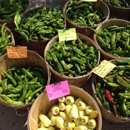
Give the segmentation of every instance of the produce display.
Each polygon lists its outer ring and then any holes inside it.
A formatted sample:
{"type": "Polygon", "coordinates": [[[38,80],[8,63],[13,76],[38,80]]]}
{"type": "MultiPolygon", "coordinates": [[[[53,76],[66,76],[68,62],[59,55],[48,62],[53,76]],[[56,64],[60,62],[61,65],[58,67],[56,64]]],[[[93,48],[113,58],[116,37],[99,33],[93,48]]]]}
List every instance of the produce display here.
{"type": "Polygon", "coordinates": [[[128,0],[104,0],[114,6],[126,8],[130,8],[130,1],[128,0]]]}
{"type": "Polygon", "coordinates": [[[96,128],[97,124],[96,118],[98,115],[99,114],[98,111],[93,108],[93,106],[87,104],[80,98],[75,97],[71,95],[69,95],[65,97],[58,98],[58,103],[53,105],[50,109],[46,115],[41,113],[39,115],[39,128],[36,130],[47,130],[49,129],[54,130],[58,128],[58,129],[63,130],[63,129],[66,130],[66,129],[69,130],[89,130],[87,129],[93,130],[96,128]]]}
{"type": "Polygon", "coordinates": [[[27,8],[29,4],[29,1],[27,0],[0,0],[0,19],[3,20],[8,20],[13,19],[17,11],[19,11],[20,14],[24,12],[27,8]]]}
{"type": "Polygon", "coordinates": [[[79,3],[79,0],[70,0],[68,4],[67,3],[67,7],[65,13],[67,18],[74,24],[78,26],[83,26],[87,27],[91,26],[95,26],[100,23],[104,20],[103,17],[104,17],[102,11],[101,13],[100,9],[98,9],[94,8],[94,6],[93,2],[82,2],[80,1],[79,3]]]}
{"type": "Polygon", "coordinates": [[[11,34],[7,28],[6,25],[6,23],[5,23],[1,25],[0,26],[0,56],[1,56],[6,53],[6,46],[10,46],[14,44],[13,42],[12,44],[12,39],[11,34]]]}
{"type": "Polygon", "coordinates": [[[15,31],[19,32],[27,41],[32,40],[45,40],[49,39],[58,34],[58,29],[63,29],[65,25],[64,20],[63,14],[59,8],[59,7],[52,8],[46,7],[41,8],[35,9],[26,13],[25,16],[20,19],[18,13],[15,17],[15,21],[18,21],[15,23],[17,28],[15,28],[15,31]]]}
{"type": "Polygon", "coordinates": [[[96,39],[98,44],[101,48],[103,50],[108,53],[114,55],[112,56],[121,57],[129,57],[130,55],[130,26],[129,24],[124,27],[125,26],[112,25],[101,30],[96,30],[92,29],[96,34],[96,39]]]}
{"type": "Polygon", "coordinates": [[[19,106],[21,105],[25,105],[30,103],[34,101],[40,93],[44,91],[46,83],[47,83],[47,77],[45,71],[39,67],[29,67],[27,68],[23,67],[19,68],[15,67],[11,67],[13,68],[10,68],[6,71],[3,74],[2,79],[0,83],[0,101],[2,101],[4,103],[11,105],[19,106]]]}
{"type": "Polygon", "coordinates": [[[95,87],[96,95],[100,100],[104,107],[106,107],[106,109],[112,112],[115,116],[124,117],[130,117],[130,59],[126,59],[121,59],[115,60],[111,63],[113,63],[117,66],[104,78],[96,77],[94,79],[94,83],[95,87]]]}
{"type": "Polygon", "coordinates": [[[53,69],[59,73],[64,76],[72,77],[76,77],[85,75],[91,71],[96,65],[98,61],[98,51],[94,46],[87,44],[88,43],[84,40],[82,40],[77,34],[77,38],[76,40],[66,41],[56,41],[52,44],[51,48],[47,50],[46,55],[46,59],[49,64],[53,69]]]}

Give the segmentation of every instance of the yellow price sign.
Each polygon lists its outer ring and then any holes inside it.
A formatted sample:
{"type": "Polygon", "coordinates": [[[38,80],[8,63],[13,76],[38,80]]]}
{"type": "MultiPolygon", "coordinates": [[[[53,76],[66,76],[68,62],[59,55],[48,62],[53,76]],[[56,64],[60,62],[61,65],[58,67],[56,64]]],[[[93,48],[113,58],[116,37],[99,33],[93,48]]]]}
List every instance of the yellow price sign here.
{"type": "Polygon", "coordinates": [[[100,77],[103,78],[112,70],[117,66],[109,61],[105,60],[103,60],[99,66],[96,67],[91,71],[100,77]]]}
{"type": "Polygon", "coordinates": [[[76,34],[76,29],[74,28],[68,28],[70,29],[66,29],[58,30],[59,41],[68,41],[77,39],[76,34]]]}

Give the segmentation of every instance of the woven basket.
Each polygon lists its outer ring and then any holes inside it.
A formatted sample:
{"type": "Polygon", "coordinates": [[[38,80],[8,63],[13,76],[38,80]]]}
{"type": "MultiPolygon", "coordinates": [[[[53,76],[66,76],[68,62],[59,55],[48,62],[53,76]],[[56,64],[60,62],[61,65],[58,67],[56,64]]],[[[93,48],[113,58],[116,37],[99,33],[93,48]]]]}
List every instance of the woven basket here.
{"type": "Polygon", "coordinates": [[[103,118],[110,122],[115,123],[121,123],[130,122],[130,118],[124,117],[116,116],[111,112],[105,108],[102,104],[100,100],[97,96],[95,88],[94,81],[96,75],[93,75],[92,78],[92,94],[94,98],[98,104],[100,108],[101,112],[103,118]]]}
{"type": "MultiPolygon", "coordinates": [[[[69,1],[67,1],[64,6],[63,8],[63,12],[65,20],[66,20],[66,24],[67,28],[76,28],[77,33],[80,33],[85,35],[91,38],[92,40],[93,38],[93,36],[94,32],[90,29],[92,28],[96,28],[97,26],[90,27],[78,26],[74,24],[67,18],[66,13],[66,9],[69,3],[69,1]]],[[[103,14],[104,15],[104,19],[103,22],[108,20],[109,18],[110,12],[108,6],[105,4],[106,3],[100,0],[96,1],[98,2],[94,2],[94,8],[99,8],[103,14]]]]}
{"type": "MultiPolygon", "coordinates": [[[[45,71],[47,75],[47,84],[50,84],[51,76],[50,71],[45,61],[40,55],[33,51],[28,50],[27,53],[28,57],[26,58],[17,58],[19,59],[15,58],[17,59],[9,58],[7,56],[7,54],[6,54],[1,57],[0,58],[0,82],[2,79],[3,72],[4,72],[8,69],[12,67],[29,67],[34,66],[41,67],[44,71],[45,69],[45,71]]],[[[32,103],[20,106],[16,106],[7,104],[8,103],[3,103],[1,100],[0,103],[1,103],[7,106],[18,109],[26,108],[32,104],[32,103]]]]}
{"type": "MultiPolygon", "coordinates": [[[[0,20],[0,24],[2,24],[7,23],[7,27],[11,29],[12,30],[16,27],[14,23],[14,19],[9,20],[1,19],[0,20]]],[[[26,11],[30,9],[31,3],[30,1],[32,0],[27,0],[28,2],[28,6],[26,10],[21,14],[20,13],[21,17],[26,11]]]]}
{"type": "MultiPolygon", "coordinates": [[[[121,19],[116,19],[112,18],[114,19],[110,19],[97,26],[96,30],[102,30],[108,27],[113,25],[124,26],[125,27],[128,23],[130,26],[130,21],[125,20],[121,19]]],[[[107,60],[115,59],[118,57],[111,55],[113,54],[110,54],[102,49],[99,45],[97,39],[96,40],[97,35],[95,33],[94,36],[94,41],[97,45],[100,51],[103,58],[104,59],[109,59],[107,60]]]]}
{"type": "Polygon", "coordinates": [[[104,0],[105,4],[106,3],[110,10],[110,17],[115,18],[123,19],[130,20],[130,8],[125,8],[114,6],[107,2],[107,0],[104,0]]]}
{"type": "MultiPolygon", "coordinates": [[[[29,112],[27,122],[27,126],[28,130],[36,130],[38,129],[39,115],[40,113],[47,114],[47,113],[50,109],[52,106],[53,105],[57,103],[58,101],[57,99],[49,101],[48,98],[48,96],[46,92],[44,93],[43,93],[36,99],[31,108],[29,112]]],[[[83,101],[89,105],[93,106],[95,110],[96,109],[97,109],[99,113],[98,117],[96,119],[97,123],[97,127],[93,130],[101,130],[102,128],[102,117],[100,111],[100,110],[97,104],[91,95],[82,89],[72,85],[69,85],[70,91],[70,95],[74,96],[78,98],[78,97],[82,99],[83,99],[83,101]]]]}
{"type": "MultiPolygon", "coordinates": [[[[22,36],[25,42],[22,44],[26,45],[29,50],[31,50],[35,51],[43,57],[44,55],[44,50],[47,44],[50,40],[52,38],[49,38],[45,40],[39,40],[29,39],[29,41],[28,41],[22,36]]],[[[32,12],[33,12],[39,9],[42,9],[44,6],[40,7],[35,7],[29,10],[25,13],[24,14],[21,18],[24,18],[25,17],[32,12]]],[[[64,22],[64,24],[64,29],[66,26],[64,22]]],[[[50,7],[50,6],[49,4],[49,8],[52,8],[54,7],[50,7]]]]}
{"type": "MultiPolygon", "coordinates": [[[[88,74],[81,76],[77,77],[73,77],[63,76],[52,68],[49,64],[48,64],[53,76],[56,81],[59,81],[68,80],[69,84],[70,84],[81,87],[86,83],[91,76],[92,75],[92,71],[91,70],[88,74]]],[[[90,45],[97,49],[98,49],[97,46],[95,46],[94,42],[88,37],[82,34],[78,33],[77,34],[81,40],[85,40],[86,44],[90,45]]],[[[52,38],[47,45],[44,51],[44,58],[46,61],[46,52],[51,48],[52,44],[56,41],[58,41],[58,36],[56,36],[52,38]]],[[[98,60],[97,65],[99,64],[100,58],[100,53],[98,50],[98,60]]]]}

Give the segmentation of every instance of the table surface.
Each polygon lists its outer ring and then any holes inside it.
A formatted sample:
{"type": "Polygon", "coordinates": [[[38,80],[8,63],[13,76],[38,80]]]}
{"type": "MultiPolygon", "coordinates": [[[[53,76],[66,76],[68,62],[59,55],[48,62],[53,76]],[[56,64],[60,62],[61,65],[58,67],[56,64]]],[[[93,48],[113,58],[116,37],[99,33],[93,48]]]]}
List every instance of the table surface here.
{"type": "MultiPolygon", "coordinates": [[[[0,104],[0,130],[27,130],[27,125],[26,125],[28,113],[28,110],[26,109],[19,110],[12,108],[9,107],[2,104],[0,104]]],[[[119,123],[117,124],[109,122],[104,119],[103,120],[102,130],[130,130],[130,123],[119,123]]],[[[43,6],[47,3],[48,4],[54,5],[55,6],[60,5],[60,7],[64,7],[63,6],[67,0],[47,0],[47,2],[44,0],[31,0],[31,4],[30,8],[38,7],[39,6],[43,6]]],[[[89,80],[86,84],[83,89],[91,94],[91,88],[89,84],[91,84],[91,80],[89,80]]]]}

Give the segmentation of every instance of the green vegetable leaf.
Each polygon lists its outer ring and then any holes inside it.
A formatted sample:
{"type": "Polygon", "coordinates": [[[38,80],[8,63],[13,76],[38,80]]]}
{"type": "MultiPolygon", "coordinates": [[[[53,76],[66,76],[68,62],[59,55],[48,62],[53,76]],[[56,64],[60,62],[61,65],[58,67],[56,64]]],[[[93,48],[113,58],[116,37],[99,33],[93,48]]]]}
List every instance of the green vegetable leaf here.
{"type": "Polygon", "coordinates": [[[19,26],[18,26],[20,22],[21,18],[19,14],[19,11],[17,11],[14,18],[14,22],[17,28],[19,28],[19,26]]]}

